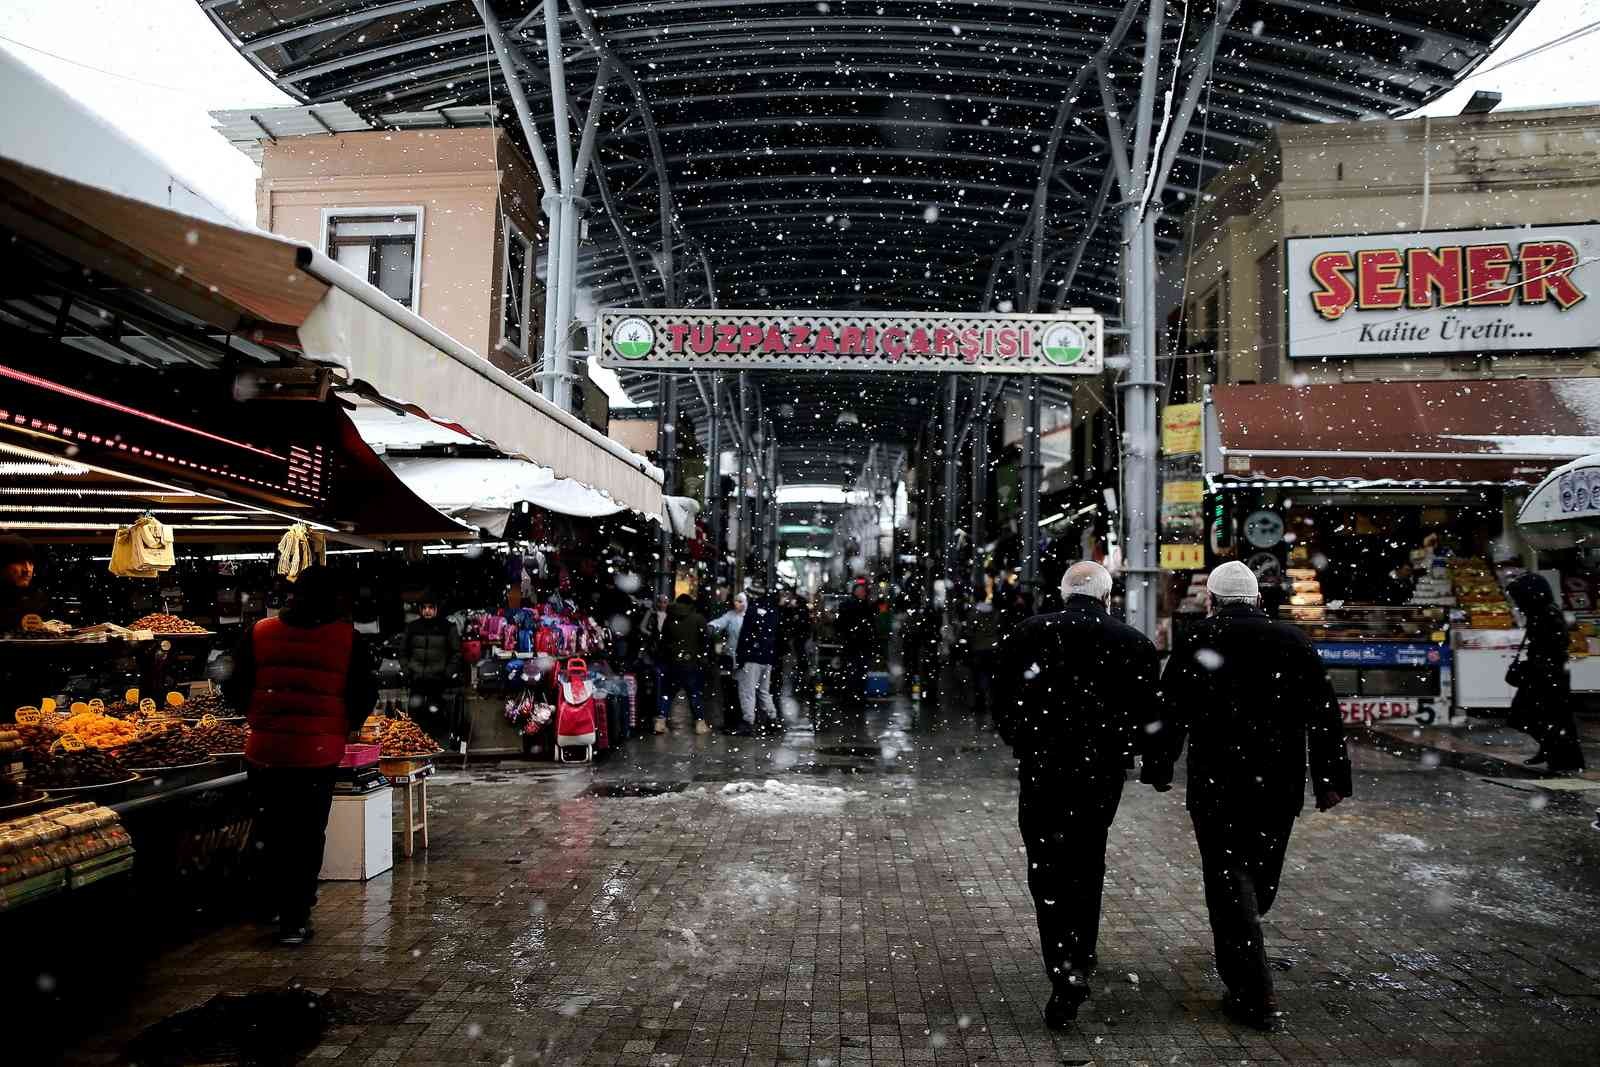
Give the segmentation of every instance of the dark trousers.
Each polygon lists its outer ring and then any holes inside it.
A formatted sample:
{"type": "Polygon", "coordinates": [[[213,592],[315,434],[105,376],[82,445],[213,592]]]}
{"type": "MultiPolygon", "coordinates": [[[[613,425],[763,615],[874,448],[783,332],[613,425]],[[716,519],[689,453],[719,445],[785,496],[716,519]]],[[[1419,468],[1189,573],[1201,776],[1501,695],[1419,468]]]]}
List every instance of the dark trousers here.
{"type": "Polygon", "coordinates": [[[675,694],[681,689],[687,690],[693,718],[697,720],[705,719],[704,694],[704,675],[701,668],[672,662],[663,672],[664,681],[660,688],[657,713],[659,718],[668,719],[675,694]]]}
{"type": "Polygon", "coordinates": [[[337,768],[265,768],[252,766],[247,770],[254,814],[254,840],[263,911],[278,914],[281,928],[292,929],[306,925],[315,901],[337,768]]]}
{"type": "Polygon", "coordinates": [[[1275,900],[1294,817],[1273,817],[1191,812],[1201,856],[1205,897],[1213,934],[1218,972],[1227,989],[1250,1007],[1262,1007],[1271,999],[1273,990],[1264,945],[1261,920],[1275,900]]]}
{"type": "Polygon", "coordinates": [[[1079,811],[1059,798],[1023,796],[1019,806],[1019,824],[1027,853],[1029,889],[1034,900],[1044,966],[1053,983],[1064,980],[1070,972],[1085,972],[1095,954],[1101,915],[1108,832],[1121,796],[1122,780],[1104,783],[1096,803],[1082,805],[1079,811]]]}

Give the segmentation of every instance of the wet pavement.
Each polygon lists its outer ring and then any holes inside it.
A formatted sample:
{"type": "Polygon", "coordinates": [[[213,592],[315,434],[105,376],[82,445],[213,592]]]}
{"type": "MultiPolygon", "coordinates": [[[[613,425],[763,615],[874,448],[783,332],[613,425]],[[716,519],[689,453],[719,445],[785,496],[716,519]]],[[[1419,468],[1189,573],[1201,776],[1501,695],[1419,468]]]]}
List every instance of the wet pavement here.
{"type": "Polygon", "coordinates": [[[1212,1063],[1594,1063],[1600,1032],[1600,836],[1577,797],[1511,789],[1465,772],[1356,748],[1357,798],[1331,813],[1301,819],[1268,929],[1269,951],[1281,957],[1282,1033],[1259,1035],[1222,1019],[1193,842],[1179,787],[1164,796],[1131,784],[1112,832],[1097,990],[1072,1031],[1052,1035],[1039,1018],[1047,994],[1015,820],[1016,786],[1004,746],[962,714],[916,714],[902,701],[822,735],[800,724],[780,743],[678,734],[640,739],[596,769],[513,764],[443,772],[435,782],[431,849],[368,884],[325,884],[316,918],[321,936],[303,950],[273,948],[260,927],[228,926],[159,956],[131,989],[111,991],[68,1045],[69,1062],[186,1062],[174,1033],[275,998],[237,999],[296,988],[318,1002],[312,1031],[258,1058],[348,1064],[700,1064],[1212,1063]]]}

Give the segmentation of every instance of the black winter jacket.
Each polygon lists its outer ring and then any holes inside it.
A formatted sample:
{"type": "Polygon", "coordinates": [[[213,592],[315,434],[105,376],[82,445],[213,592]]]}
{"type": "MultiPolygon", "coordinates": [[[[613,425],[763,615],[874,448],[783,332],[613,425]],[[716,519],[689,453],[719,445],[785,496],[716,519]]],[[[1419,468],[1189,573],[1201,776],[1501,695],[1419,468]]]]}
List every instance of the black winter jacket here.
{"type": "Polygon", "coordinates": [[[699,666],[705,660],[709,647],[706,617],[699,612],[687,598],[681,598],[669,606],[660,646],[660,664],[674,663],[685,666],[699,666]]]}
{"type": "Polygon", "coordinates": [[[1269,619],[1258,607],[1226,606],[1194,628],[1171,654],[1161,681],[1162,719],[1144,763],[1142,780],[1152,784],[1168,784],[1186,739],[1189,747],[1187,801],[1188,810],[1208,813],[1292,818],[1303,809],[1308,758],[1314,791],[1351,795],[1351,769],[1337,700],[1323,664],[1307,637],[1296,627],[1269,619]]]}
{"type": "Polygon", "coordinates": [[[740,629],[736,658],[737,665],[742,666],[747,663],[774,665],[778,662],[780,613],[774,600],[767,597],[751,597],[740,629]]]}
{"type": "Polygon", "coordinates": [[[459,678],[462,666],[461,649],[462,639],[457,626],[442,616],[438,616],[431,620],[418,618],[406,627],[401,657],[402,665],[413,683],[440,685],[459,678]]]}
{"type": "Polygon", "coordinates": [[[1131,627],[1110,617],[1102,604],[1089,596],[1070,596],[1061,612],[1031,617],[1000,643],[994,680],[997,726],[1019,760],[1024,803],[1045,802],[1061,814],[1101,818],[1108,823],[1114,814],[1126,772],[1160,710],[1157,693],[1158,655],[1150,640],[1131,627]]]}

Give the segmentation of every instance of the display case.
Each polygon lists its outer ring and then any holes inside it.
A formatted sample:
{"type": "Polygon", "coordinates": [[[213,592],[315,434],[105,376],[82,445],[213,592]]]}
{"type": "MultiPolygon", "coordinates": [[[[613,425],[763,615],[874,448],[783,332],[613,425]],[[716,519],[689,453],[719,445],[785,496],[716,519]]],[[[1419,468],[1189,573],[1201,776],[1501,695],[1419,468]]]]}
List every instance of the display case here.
{"type": "Polygon", "coordinates": [[[1307,635],[1327,668],[1347,726],[1366,726],[1379,721],[1411,721],[1430,723],[1449,719],[1452,657],[1445,608],[1421,605],[1387,606],[1334,602],[1325,605],[1318,620],[1289,619],[1307,635]]]}

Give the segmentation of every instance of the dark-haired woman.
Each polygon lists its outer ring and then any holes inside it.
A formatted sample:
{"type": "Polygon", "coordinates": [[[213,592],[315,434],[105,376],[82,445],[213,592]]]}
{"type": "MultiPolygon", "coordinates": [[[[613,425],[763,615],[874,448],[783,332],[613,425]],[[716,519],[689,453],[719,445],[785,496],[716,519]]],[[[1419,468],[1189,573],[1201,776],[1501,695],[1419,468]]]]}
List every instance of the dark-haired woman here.
{"type": "Polygon", "coordinates": [[[1583,769],[1584,763],[1574,718],[1568,671],[1569,645],[1568,625],[1548,583],[1540,575],[1530,572],[1517,577],[1508,586],[1508,593],[1525,618],[1526,635],[1521,654],[1521,684],[1517,687],[1511,709],[1511,721],[1539,742],[1539,752],[1526,762],[1532,764],[1547,762],[1552,773],[1571,773],[1583,769]]]}
{"type": "Polygon", "coordinates": [[[335,778],[349,732],[359,727],[376,702],[377,690],[370,650],[344,613],[334,575],[322,566],[301,571],[281,615],[257,622],[236,651],[233,674],[225,686],[229,701],[246,712],[250,728],[245,753],[254,809],[258,867],[265,877],[263,911],[277,916],[280,944],[301,945],[311,938],[310,913],[315,901],[335,778]]]}

